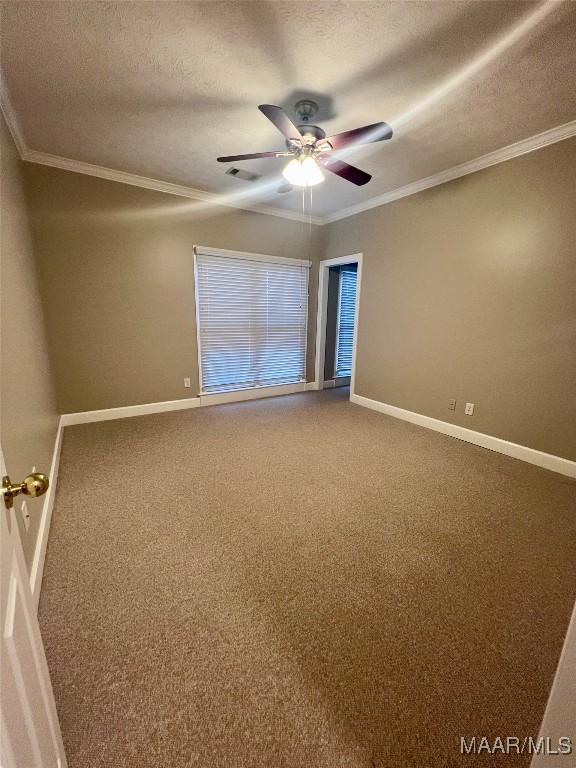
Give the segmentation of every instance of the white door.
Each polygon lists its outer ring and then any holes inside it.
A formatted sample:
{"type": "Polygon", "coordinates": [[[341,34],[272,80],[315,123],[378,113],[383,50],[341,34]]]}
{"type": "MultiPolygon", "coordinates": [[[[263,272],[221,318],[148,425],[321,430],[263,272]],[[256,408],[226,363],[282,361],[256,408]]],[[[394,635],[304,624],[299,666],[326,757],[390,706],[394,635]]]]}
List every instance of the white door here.
{"type": "MultiPolygon", "coordinates": [[[[41,636],[33,601],[15,516],[15,508],[7,509],[0,497],[1,528],[0,533],[0,627],[1,631],[0,664],[0,768],[65,768],[66,764],[61,734],[41,636]]],[[[2,476],[7,474],[0,446],[0,467],[2,476]]],[[[13,482],[22,478],[11,478],[13,482]]]]}

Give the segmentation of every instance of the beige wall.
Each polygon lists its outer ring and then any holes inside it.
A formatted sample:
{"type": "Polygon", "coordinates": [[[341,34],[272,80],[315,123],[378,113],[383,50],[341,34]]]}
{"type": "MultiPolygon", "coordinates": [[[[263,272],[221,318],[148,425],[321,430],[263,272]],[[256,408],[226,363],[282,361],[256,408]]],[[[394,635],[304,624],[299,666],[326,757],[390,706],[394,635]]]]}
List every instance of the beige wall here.
{"type": "MultiPolygon", "coordinates": [[[[314,231],[310,255],[313,260],[364,252],[364,268],[359,325],[357,383],[358,394],[576,460],[576,233],[575,200],[576,140],[572,139],[314,231]],[[463,416],[465,401],[476,403],[474,417],[463,416]],[[446,408],[451,397],[459,399],[456,413],[446,408]]],[[[284,219],[228,209],[205,209],[193,201],[50,168],[27,165],[26,174],[52,359],[61,413],[189,397],[198,391],[183,388],[185,375],[197,383],[197,366],[192,251],[193,243],[293,257],[308,255],[307,227],[284,219]]],[[[313,270],[310,288],[309,379],[312,375],[317,269],[313,270]]]]}
{"type": "Polygon", "coordinates": [[[576,460],[576,139],[570,139],[427,191],[328,225],[326,258],[362,251],[364,255],[358,337],[356,393],[570,459],[576,460]],[[466,400],[477,404],[473,418],[463,415],[466,400]],[[457,412],[448,411],[448,399],[458,397],[457,412]]]}
{"type": "MultiPolygon", "coordinates": [[[[1,370],[0,384],[1,442],[8,471],[13,481],[20,481],[35,465],[39,471],[49,472],[58,422],[45,336],[41,302],[39,296],[30,229],[22,186],[22,164],[4,121],[0,114],[0,143],[1,165],[0,196],[0,227],[1,285],[0,308],[1,342],[0,356],[1,370]]],[[[31,515],[29,531],[25,531],[20,514],[17,515],[26,561],[30,568],[36,542],[43,499],[27,501],[31,515]]],[[[15,506],[19,513],[21,499],[16,499],[15,506]]]]}
{"type": "MultiPolygon", "coordinates": [[[[42,166],[28,165],[26,170],[28,194],[31,205],[53,367],[55,371],[60,412],[65,413],[184,398],[198,394],[198,379],[192,245],[196,244],[319,261],[323,228],[314,227],[310,252],[307,225],[277,217],[227,208],[206,208],[192,200],[42,166]],[[193,389],[183,388],[183,377],[192,377],[193,389]]],[[[317,267],[311,270],[308,357],[309,378],[313,380],[313,360],[317,283],[317,267]]]]}

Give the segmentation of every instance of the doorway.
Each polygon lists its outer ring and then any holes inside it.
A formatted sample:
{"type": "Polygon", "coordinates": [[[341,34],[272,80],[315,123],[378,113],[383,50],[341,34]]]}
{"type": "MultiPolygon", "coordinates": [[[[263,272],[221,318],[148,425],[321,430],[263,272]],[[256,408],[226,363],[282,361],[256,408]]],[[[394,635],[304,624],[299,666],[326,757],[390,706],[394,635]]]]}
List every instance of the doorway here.
{"type": "Polygon", "coordinates": [[[362,273],[362,253],[349,256],[320,261],[319,269],[316,340],[316,356],[314,389],[318,390],[331,387],[350,385],[350,393],[354,392],[356,357],[356,347],[360,292],[362,273]]]}

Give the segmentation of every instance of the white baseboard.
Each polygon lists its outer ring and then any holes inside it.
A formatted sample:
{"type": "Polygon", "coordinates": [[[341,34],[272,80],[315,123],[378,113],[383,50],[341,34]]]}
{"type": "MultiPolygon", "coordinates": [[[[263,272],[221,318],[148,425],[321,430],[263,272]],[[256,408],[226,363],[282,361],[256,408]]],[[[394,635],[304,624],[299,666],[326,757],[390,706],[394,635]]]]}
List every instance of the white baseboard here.
{"type": "Polygon", "coordinates": [[[301,383],[264,387],[214,394],[201,395],[196,397],[177,400],[151,403],[75,413],[69,413],[61,415],[61,425],[66,426],[125,418],[200,407],[278,396],[303,392],[314,388],[314,382],[307,383],[301,383]]]}
{"type": "Polygon", "coordinates": [[[30,574],[30,587],[34,605],[37,609],[39,601],[45,558],[57,482],[61,448],[63,427],[62,418],[60,418],[58,426],[49,474],[49,487],[42,508],[41,517],[30,574]]]}
{"type": "Polygon", "coordinates": [[[61,422],[63,426],[67,426],[139,416],[177,410],[183,410],[201,406],[201,397],[195,397],[178,400],[151,403],[75,413],[69,413],[61,415],[61,422]]]}
{"type": "Polygon", "coordinates": [[[354,403],[374,410],[456,438],[512,457],[576,479],[576,462],[514,443],[489,435],[394,406],[352,393],[350,399],[354,403]]]}

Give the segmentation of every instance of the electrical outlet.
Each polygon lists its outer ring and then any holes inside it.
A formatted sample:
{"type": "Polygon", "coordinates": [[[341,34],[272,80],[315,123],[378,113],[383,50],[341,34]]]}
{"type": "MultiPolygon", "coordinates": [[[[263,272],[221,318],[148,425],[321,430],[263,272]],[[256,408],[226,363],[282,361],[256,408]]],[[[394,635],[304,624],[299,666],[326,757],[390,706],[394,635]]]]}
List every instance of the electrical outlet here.
{"type": "Polygon", "coordinates": [[[186,388],[190,388],[191,386],[191,380],[189,377],[185,377],[187,378],[184,378],[184,387],[186,388]]]}
{"type": "Polygon", "coordinates": [[[21,502],[20,510],[24,525],[25,531],[28,532],[30,525],[30,515],[27,504],[25,500],[21,502]]]}
{"type": "Polygon", "coordinates": [[[453,411],[456,409],[456,405],[457,401],[456,398],[453,398],[449,400],[448,407],[449,410],[453,411]]]}
{"type": "Polygon", "coordinates": [[[465,414],[470,416],[473,415],[474,411],[475,405],[474,403],[466,403],[465,406],[465,414]]]}

